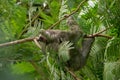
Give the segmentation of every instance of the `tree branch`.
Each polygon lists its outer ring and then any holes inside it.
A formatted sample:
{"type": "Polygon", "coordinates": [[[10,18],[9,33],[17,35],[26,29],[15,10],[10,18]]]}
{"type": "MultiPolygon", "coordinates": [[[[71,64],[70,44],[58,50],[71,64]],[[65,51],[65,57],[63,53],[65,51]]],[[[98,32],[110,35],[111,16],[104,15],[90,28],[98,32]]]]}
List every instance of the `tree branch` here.
{"type": "Polygon", "coordinates": [[[0,47],[7,46],[11,45],[18,44],[30,41],[32,41],[37,37],[32,37],[34,38],[26,38],[19,40],[9,42],[0,44],[0,47]]]}
{"type": "Polygon", "coordinates": [[[107,28],[98,32],[97,33],[86,36],[87,38],[98,37],[105,37],[109,39],[113,38],[110,36],[100,34],[106,31],[112,27],[108,27],[110,28],[107,28]]]}
{"type": "MultiPolygon", "coordinates": [[[[13,45],[16,44],[18,44],[30,41],[34,41],[36,45],[40,48],[40,46],[37,40],[40,38],[38,37],[34,37],[32,38],[27,38],[19,40],[9,42],[0,44],[0,47],[13,45]]],[[[111,36],[103,35],[101,33],[106,31],[107,30],[111,28],[107,28],[94,34],[85,36],[86,38],[99,37],[104,37],[109,39],[113,38],[111,36]]],[[[52,30],[57,33],[59,31],[61,31],[62,34],[62,30],[52,30]]]]}
{"type": "Polygon", "coordinates": [[[89,0],[84,0],[77,6],[76,10],[75,10],[69,14],[65,16],[52,25],[49,29],[52,29],[62,21],[69,17],[70,16],[74,14],[78,11],[79,11],[80,7],[87,1],[89,0]]]}
{"type": "Polygon", "coordinates": [[[104,37],[109,39],[113,38],[111,36],[99,34],[95,34],[97,35],[89,35],[85,37],[87,38],[98,37],[104,37]]]}

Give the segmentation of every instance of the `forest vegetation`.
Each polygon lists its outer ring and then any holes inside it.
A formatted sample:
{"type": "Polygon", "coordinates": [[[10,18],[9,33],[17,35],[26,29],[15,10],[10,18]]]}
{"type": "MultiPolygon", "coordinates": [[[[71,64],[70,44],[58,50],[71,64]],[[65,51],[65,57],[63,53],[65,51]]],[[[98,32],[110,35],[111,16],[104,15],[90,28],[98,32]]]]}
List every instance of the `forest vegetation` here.
{"type": "Polygon", "coordinates": [[[120,4],[120,0],[0,0],[0,80],[120,80],[120,4]],[[77,63],[74,59],[76,56],[77,53],[77,57],[81,58],[81,65],[77,68],[71,65],[77,63]],[[84,58],[78,56],[78,52],[82,53],[86,57],[84,58]],[[94,38],[94,41],[90,42],[90,39],[84,43],[86,37],[87,39],[94,38]],[[77,28],[68,28],[72,26],[77,26],[77,28]],[[72,16],[73,20],[67,20],[72,16]],[[55,51],[51,50],[54,49],[55,51]],[[70,69],[73,68],[75,69],[70,69]]]}

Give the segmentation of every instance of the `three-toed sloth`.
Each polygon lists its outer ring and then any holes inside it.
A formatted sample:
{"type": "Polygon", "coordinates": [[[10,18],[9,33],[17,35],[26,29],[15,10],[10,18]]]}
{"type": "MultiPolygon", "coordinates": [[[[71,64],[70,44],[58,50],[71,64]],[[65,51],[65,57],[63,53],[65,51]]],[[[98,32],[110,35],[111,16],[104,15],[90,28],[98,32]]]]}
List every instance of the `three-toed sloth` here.
{"type": "Polygon", "coordinates": [[[71,42],[72,43],[74,44],[71,46],[75,48],[70,49],[68,52],[70,56],[70,59],[65,62],[66,67],[68,67],[70,69],[75,71],[81,69],[86,63],[86,61],[90,52],[91,47],[94,41],[94,38],[85,38],[86,35],[83,32],[80,28],[78,24],[76,22],[72,17],[69,17],[67,20],[67,24],[70,28],[70,30],[69,31],[63,30],[43,30],[40,32],[39,41],[46,45],[48,47],[41,47],[44,49],[42,49],[45,54],[46,48],[58,52],[59,46],[62,42],[67,41],[71,42]],[[81,44],[77,44],[77,42],[82,38],[83,38],[81,42],[81,44]]]}

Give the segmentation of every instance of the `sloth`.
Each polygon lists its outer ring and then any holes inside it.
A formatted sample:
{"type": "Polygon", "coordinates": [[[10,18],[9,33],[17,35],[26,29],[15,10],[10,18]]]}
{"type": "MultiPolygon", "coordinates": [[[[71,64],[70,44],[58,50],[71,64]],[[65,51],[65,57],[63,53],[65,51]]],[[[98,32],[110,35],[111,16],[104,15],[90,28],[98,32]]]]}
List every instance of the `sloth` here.
{"type": "Polygon", "coordinates": [[[68,59],[65,63],[65,66],[74,71],[76,71],[80,69],[85,66],[86,62],[88,57],[93,43],[95,39],[93,38],[85,38],[86,35],[85,34],[73,18],[73,17],[70,16],[67,20],[67,22],[66,20],[68,26],[70,29],[69,31],[63,30],[41,30],[39,37],[39,41],[43,43],[44,44],[44,48],[42,45],[42,51],[45,53],[47,49],[49,49],[58,52],[59,48],[59,45],[64,42],[67,41],[71,42],[72,43],[74,44],[70,46],[75,48],[70,49],[68,52],[68,53],[70,56],[69,61],[68,59]],[[82,40],[80,44],[77,44],[77,43],[82,37],[82,40]]]}

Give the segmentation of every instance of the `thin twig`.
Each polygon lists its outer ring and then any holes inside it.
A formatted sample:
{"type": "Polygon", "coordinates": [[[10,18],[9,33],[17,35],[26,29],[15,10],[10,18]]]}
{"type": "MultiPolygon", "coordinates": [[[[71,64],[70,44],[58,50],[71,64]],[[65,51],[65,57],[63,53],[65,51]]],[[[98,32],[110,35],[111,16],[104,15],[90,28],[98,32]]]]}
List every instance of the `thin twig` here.
{"type": "Polygon", "coordinates": [[[36,20],[39,16],[39,12],[38,15],[37,13],[35,17],[34,15],[34,18],[27,24],[18,37],[19,38],[20,38],[22,34],[26,31],[30,24],[36,20]]]}
{"type": "Polygon", "coordinates": [[[109,27],[105,29],[98,32],[92,35],[95,36],[104,32],[111,28],[112,27],[109,27]]]}
{"type": "Polygon", "coordinates": [[[49,29],[52,29],[62,21],[66,19],[70,16],[74,14],[78,11],[79,11],[80,8],[83,4],[84,3],[89,0],[84,0],[77,6],[76,10],[75,10],[69,14],[65,16],[52,25],[49,29]]]}

